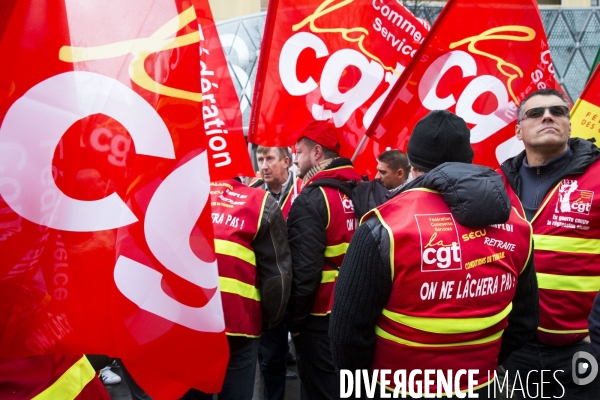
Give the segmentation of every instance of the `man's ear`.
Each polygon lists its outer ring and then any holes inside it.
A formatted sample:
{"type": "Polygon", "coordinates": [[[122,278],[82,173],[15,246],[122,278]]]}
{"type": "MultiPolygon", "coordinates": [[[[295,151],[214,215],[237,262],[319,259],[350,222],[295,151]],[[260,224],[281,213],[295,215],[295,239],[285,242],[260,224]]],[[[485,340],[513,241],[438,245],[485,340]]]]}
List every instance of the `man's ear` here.
{"type": "Polygon", "coordinates": [[[518,140],[522,140],[521,126],[520,123],[517,123],[516,127],[515,125],[515,130],[516,136],[518,140]]]}
{"type": "Polygon", "coordinates": [[[404,170],[401,168],[399,168],[397,173],[398,177],[402,180],[408,178],[404,175],[406,175],[404,170]]]}
{"type": "Polygon", "coordinates": [[[313,148],[315,159],[317,160],[321,158],[323,154],[322,146],[318,144],[316,144],[313,148]]]}
{"type": "Polygon", "coordinates": [[[291,164],[290,158],[287,155],[285,158],[285,168],[288,169],[290,168],[291,164]]]}

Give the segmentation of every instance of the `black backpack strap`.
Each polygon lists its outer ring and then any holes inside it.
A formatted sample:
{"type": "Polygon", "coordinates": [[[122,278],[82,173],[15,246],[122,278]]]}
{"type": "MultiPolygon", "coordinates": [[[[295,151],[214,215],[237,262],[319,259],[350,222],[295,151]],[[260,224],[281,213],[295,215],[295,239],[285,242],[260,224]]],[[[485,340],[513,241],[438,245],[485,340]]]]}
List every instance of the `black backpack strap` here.
{"type": "Polygon", "coordinates": [[[326,259],[324,259],[324,263],[330,267],[338,271],[341,269],[331,261],[326,259]]]}
{"type": "Polygon", "coordinates": [[[330,187],[339,190],[351,199],[354,187],[357,185],[357,182],[353,180],[351,181],[345,181],[343,182],[336,179],[330,178],[322,178],[314,181],[310,183],[307,187],[318,187],[316,186],[330,187]]]}

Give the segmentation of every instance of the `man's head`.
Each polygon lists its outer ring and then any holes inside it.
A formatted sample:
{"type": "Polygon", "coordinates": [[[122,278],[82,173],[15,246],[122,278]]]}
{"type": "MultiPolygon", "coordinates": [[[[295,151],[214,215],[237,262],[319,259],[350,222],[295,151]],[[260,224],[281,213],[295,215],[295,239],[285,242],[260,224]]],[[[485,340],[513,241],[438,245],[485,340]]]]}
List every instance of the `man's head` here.
{"type": "Polygon", "coordinates": [[[375,178],[381,182],[386,189],[391,190],[399,186],[405,182],[408,176],[410,169],[407,155],[399,150],[389,150],[382,153],[378,158],[377,173],[375,178]]]}
{"type": "Polygon", "coordinates": [[[533,153],[545,160],[549,160],[567,150],[567,143],[571,133],[571,129],[569,117],[569,104],[563,93],[554,89],[542,89],[532,93],[522,101],[518,108],[518,119],[516,127],[516,135],[518,139],[523,141],[528,157],[533,153]]]}
{"type": "Polygon", "coordinates": [[[474,153],[470,143],[470,131],[463,119],[446,110],[433,110],[417,123],[409,140],[407,151],[409,162],[413,169],[413,177],[420,175],[446,162],[453,162],[472,163],[474,153]]]}
{"type": "Polygon", "coordinates": [[[291,156],[288,148],[280,147],[271,147],[259,146],[257,149],[257,162],[260,174],[265,183],[270,187],[283,185],[288,178],[288,170],[291,165],[291,156]]]}
{"type": "Polygon", "coordinates": [[[298,176],[302,179],[310,169],[324,160],[339,156],[339,151],[340,145],[338,139],[338,132],[332,125],[323,121],[315,121],[311,123],[297,135],[296,148],[296,158],[294,162],[298,169],[298,176]]]}

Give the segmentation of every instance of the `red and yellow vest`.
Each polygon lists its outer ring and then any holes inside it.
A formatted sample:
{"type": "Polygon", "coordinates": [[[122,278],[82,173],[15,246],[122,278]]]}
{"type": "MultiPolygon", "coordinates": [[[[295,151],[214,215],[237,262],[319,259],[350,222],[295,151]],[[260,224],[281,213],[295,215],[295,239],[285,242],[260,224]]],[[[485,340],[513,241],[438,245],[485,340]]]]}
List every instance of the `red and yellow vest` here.
{"type": "Polygon", "coordinates": [[[294,184],[295,188],[291,187],[288,192],[284,199],[280,202],[280,207],[282,211],[285,220],[287,220],[288,215],[294,200],[301,191],[302,187],[302,179],[297,177],[294,184]]]}
{"type": "Polygon", "coordinates": [[[260,298],[260,293],[257,287],[256,259],[252,243],[258,231],[268,193],[262,190],[248,187],[237,181],[231,179],[225,181],[211,182],[211,197],[212,217],[219,274],[219,279],[227,334],[233,336],[259,337],[262,329],[262,318],[260,298]]]}
{"type": "Polygon", "coordinates": [[[0,398],[7,400],[33,399],[40,400],[68,399],[89,400],[111,400],[101,381],[96,377],[96,373],[85,356],[81,356],[54,354],[46,354],[35,356],[16,358],[0,358],[0,398]]]}
{"type": "Polygon", "coordinates": [[[260,188],[264,183],[260,173],[258,171],[255,176],[255,177],[252,178],[248,184],[249,187],[256,188],[260,188]]]}
{"type": "MultiPolygon", "coordinates": [[[[327,207],[328,218],[325,232],[326,236],[325,262],[322,272],[321,282],[310,315],[323,316],[330,314],[332,308],[334,288],[338,273],[351,239],[357,227],[358,223],[352,202],[345,194],[335,188],[320,186],[314,190],[321,191],[327,207]]],[[[341,181],[362,180],[351,165],[319,171],[306,183],[305,187],[310,187],[311,183],[323,178],[333,178],[341,181]]]]}
{"type": "MultiPolygon", "coordinates": [[[[288,192],[283,200],[282,198],[279,204],[285,220],[287,220],[288,215],[294,200],[300,192],[302,188],[302,179],[297,177],[296,176],[295,185],[295,190],[294,187],[289,188],[288,192]]],[[[254,188],[263,188],[264,182],[261,178],[254,178],[249,184],[248,186],[254,188]]]]}
{"type": "MultiPolygon", "coordinates": [[[[534,233],[534,263],[538,280],[540,304],[540,323],[538,329],[538,336],[543,343],[555,346],[561,346],[576,342],[588,335],[588,319],[594,299],[600,288],[600,182],[598,178],[600,171],[600,162],[594,162],[583,175],[568,176],[556,185],[546,196],[531,222],[534,233]]],[[[507,181],[506,177],[502,174],[512,203],[524,215],[524,211],[519,200],[507,181]]]]}
{"type": "MultiPolygon", "coordinates": [[[[407,191],[366,214],[363,221],[372,216],[377,216],[390,237],[390,259],[392,279],[392,292],[375,329],[377,337],[372,369],[407,370],[407,377],[411,370],[458,370],[479,369],[477,388],[488,385],[488,371],[493,378],[496,369],[502,334],[507,325],[518,277],[527,264],[532,249],[530,225],[512,209],[509,221],[505,224],[478,228],[464,227],[456,222],[449,208],[438,193],[427,189],[415,189],[407,191]]],[[[461,381],[461,391],[468,389],[466,374],[461,381]]],[[[435,384],[430,387],[430,392],[436,393],[435,384]]],[[[417,375],[423,384],[423,375],[417,375]]]]}

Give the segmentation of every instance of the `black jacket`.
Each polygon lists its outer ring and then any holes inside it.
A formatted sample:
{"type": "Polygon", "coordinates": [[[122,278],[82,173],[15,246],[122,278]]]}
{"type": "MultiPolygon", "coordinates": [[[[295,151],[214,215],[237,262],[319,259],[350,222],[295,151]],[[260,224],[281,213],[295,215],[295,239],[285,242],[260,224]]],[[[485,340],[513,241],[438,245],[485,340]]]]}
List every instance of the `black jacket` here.
{"type": "MultiPolygon", "coordinates": [[[[390,272],[390,241],[387,232],[377,218],[370,218],[361,225],[353,237],[340,271],[334,294],[334,301],[329,330],[334,361],[338,369],[370,369],[376,343],[375,328],[376,322],[389,298],[392,290],[392,280],[390,272]]],[[[400,193],[412,188],[424,187],[439,191],[456,219],[462,226],[478,227],[507,222],[510,212],[510,202],[501,177],[489,168],[470,164],[446,163],[419,177],[406,186],[400,193]]],[[[528,264],[519,278],[513,303],[513,308],[508,318],[508,325],[503,334],[499,362],[503,362],[511,352],[521,347],[536,331],[539,320],[539,308],[536,277],[531,256],[528,264]]]]}
{"type": "Polygon", "coordinates": [[[589,332],[592,345],[593,353],[597,360],[600,360],[600,291],[594,301],[591,312],[588,319],[589,328],[589,332]]]}
{"type": "MultiPolygon", "coordinates": [[[[307,329],[320,332],[327,332],[329,323],[329,316],[320,317],[310,315],[321,280],[326,244],[326,235],[325,231],[328,221],[327,207],[321,191],[310,185],[305,187],[294,201],[289,213],[287,222],[289,242],[292,257],[293,275],[291,294],[284,321],[289,331],[295,333],[307,329]]],[[[351,161],[345,158],[338,158],[333,160],[325,170],[346,166],[352,166],[351,161]]]]}
{"type": "MultiPolygon", "coordinates": [[[[549,187],[552,188],[565,177],[569,175],[574,175],[583,174],[589,167],[597,159],[600,154],[600,149],[591,142],[578,138],[571,138],[568,143],[573,153],[571,159],[567,165],[559,179],[549,187]]],[[[516,156],[507,160],[501,165],[501,169],[518,198],[521,196],[521,178],[519,174],[519,170],[526,155],[525,151],[516,156]]],[[[548,193],[544,193],[542,197],[543,198],[548,193]]]]}
{"type": "Polygon", "coordinates": [[[291,258],[287,240],[286,224],[278,203],[269,195],[266,200],[259,228],[252,244],[255,254],[258,285],[261,295],[261,304],[263,324],[263,329],[269,329],[278,325],[283,319],[290,293],[292,274],[291,258]]]}

